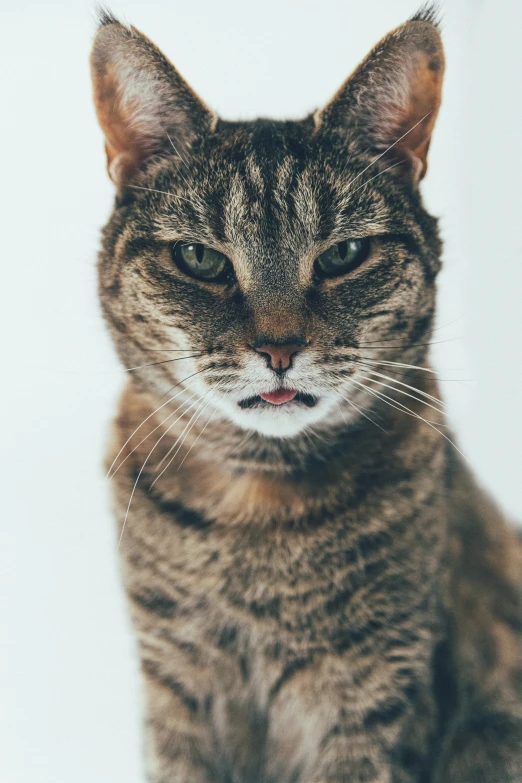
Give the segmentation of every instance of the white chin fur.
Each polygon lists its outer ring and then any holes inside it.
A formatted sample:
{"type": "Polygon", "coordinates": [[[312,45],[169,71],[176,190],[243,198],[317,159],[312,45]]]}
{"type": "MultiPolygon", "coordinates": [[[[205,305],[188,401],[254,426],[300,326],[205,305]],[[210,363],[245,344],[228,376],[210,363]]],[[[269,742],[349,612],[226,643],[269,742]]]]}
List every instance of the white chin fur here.
{"type": "Polygon", "coordinates": [[[258,407],[250,409],[242,409],[236,404],[223,406],[228,417],[235,424],[246,430],[254,430],[269,437],[286,438],[293,437],[324,418],[330,407],[324,400],[320,400],[312,409],[301,405],[275,405],[268,407],[258,407]]]}

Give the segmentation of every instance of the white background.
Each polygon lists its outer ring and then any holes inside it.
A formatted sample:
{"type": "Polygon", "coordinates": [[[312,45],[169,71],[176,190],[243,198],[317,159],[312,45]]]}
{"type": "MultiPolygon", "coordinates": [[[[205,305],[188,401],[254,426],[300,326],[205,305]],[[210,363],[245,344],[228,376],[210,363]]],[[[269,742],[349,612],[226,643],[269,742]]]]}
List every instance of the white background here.
{"type": "MultiPolygon", "coordinates": [[[[95,259],[100,227],[111,209],[112,187],[106,175],[102,139],[92,110],[87,59],[95,24],[93,4],[79,0],[30,2],[2,0],[0,164],[2,395],[1,503],[0,780],[4,783],[132,783],[142,781],[137,666],[117,571],[116,544],[101,467],[105,434],[122,378],[100,318],[96,296],[95,259]]],[[[432,148],[429,176],[422,186],[429,209],[440,218],[446,246],[435,357],[459,442],[483,483],[509,513],[522,520],[521,463],[522,220],[519,193],[522,172],[521,55],[522,5],[516,0],[446,0],[444,22],[448,69],[444,103],[432,148]]],[[[144,30],[166,52],[200,94],[227,119],[259,115],[298,117],[325,102],[378,38],[417,9],[412,0],[191,0],[114,0],[112,11],[144,30]]]]}

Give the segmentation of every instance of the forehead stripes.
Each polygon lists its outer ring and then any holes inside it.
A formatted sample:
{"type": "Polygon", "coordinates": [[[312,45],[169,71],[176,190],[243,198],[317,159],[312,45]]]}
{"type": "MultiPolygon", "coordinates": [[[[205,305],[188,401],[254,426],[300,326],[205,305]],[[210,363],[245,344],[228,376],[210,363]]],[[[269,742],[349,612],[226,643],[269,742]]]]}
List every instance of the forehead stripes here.
{"type": "Polygon", "coordinates": [[[277,252],[287,256],[303,251],[306,244],[314,241],[319,229],[319,211],[314,192],[313,182],[317,177],[311,160],[307,159],[304,142],[294,143],[292,137],[287,137],[288,123],[283,128],[274,123],[262,123],[261,129],[256,122],[243,129],[240,158],[237,149],[233,160],[229,162],[227,170],[233,170],[222,190],[224,196],[223,213],[224,220],[223,233],[232,243],[252,248],[254,244],[263,245],[272,255],[277,252]]]}

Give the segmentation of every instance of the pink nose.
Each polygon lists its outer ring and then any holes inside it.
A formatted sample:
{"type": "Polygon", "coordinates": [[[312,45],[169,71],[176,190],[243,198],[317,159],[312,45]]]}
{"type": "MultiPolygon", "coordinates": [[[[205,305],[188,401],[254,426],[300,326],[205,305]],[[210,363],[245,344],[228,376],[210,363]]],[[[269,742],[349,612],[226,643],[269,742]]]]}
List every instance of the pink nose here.
{"type": "Polygon", "coordinates": [[[301,345],[296,343],[286,344],[280,345],[267,343],[255,347],[255,351],[268,356],[270,360],[269,365],[277,372],[282,372],[286,370],[290,367],[293,356],[304,349],[305,345],[301,345]]]}

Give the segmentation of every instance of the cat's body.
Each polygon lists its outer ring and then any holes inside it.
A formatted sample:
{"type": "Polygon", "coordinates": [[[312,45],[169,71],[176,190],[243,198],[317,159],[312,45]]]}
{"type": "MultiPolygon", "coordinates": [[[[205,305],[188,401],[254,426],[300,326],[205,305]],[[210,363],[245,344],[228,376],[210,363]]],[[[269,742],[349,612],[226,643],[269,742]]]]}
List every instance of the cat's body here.
{"type": "Polygon", "coordinates": [[[429,13],[399,28],[375,50],[325,110],[299,123],[226,123],[211,115],[146,39],[107,17],[92,54],[96,105],[108,142],[109,170],[120,188],[115,211],[106,229],[100,261],[100,291],[106,318],[123,361],[135,369],[123,395],[110,449],[124,580],[137,636],[145,686],[148,773],[151,783],[522,783],[522,550],[515,534],[475,486],[446,429],[436,380],[427,360],[440,248],[435,222],[423,209],[416,186],[426,167],[426,153],[440,97],[443,51],[429,13]],[[414,63],[409,105],[394,124],[390,120],[410,84],[404,81],[387,106],[367,97],[383,77],[389,99],[393,67],[414,63]],[[216,250],[213,256],[172,260],[168,247],[185,239],[216,250]],[[354,239],[357,264],[343,267],[349,237],[371,237],[370,246],[354,239]],[[406,168],[405,177],[390,169],[389,144],[406,168]],[[275,394],[298,395],[277,407],[275,394]],[[359,118],[344,128],[344,116],[359,118]]]}
{"type": "MultiPolygon", "coordinates": [[[[378,431],[339,433],[341,457],[335,463],[318,461],[312,449],[308,469],[294,475],[276,470],[242,469],[239,458],[225,458],[236,446],[225,432],[225,454],[217,432],[198,458],[196,447],[179,471],[147,492],[155,474],[146,471],[127,520],[122,547],[123,572],[137,634],[149,709],[152,781],[261,781],[429,781],[435,783],[501,783],[522,780],[520,732],[522,659],[520,601],[521,552],[515,536],[479,492],[446,441],[416,420],[401,422],[384,460],[378,431]],[[448,771],[448,758],[459,758],[454,774],[448,771]]],[[[115,429],[117,451],[152,409],[154,401],[127,388],[115,429]]],[[[123,520],[135,478],[161,429],[139,447],[116,476],[116,515],[123,520]]],[[[196,425],[187,446],[191,445],[202,429],[196,425]]],[[[159,445],[157,459],[168,449],[159,445]]]]}

